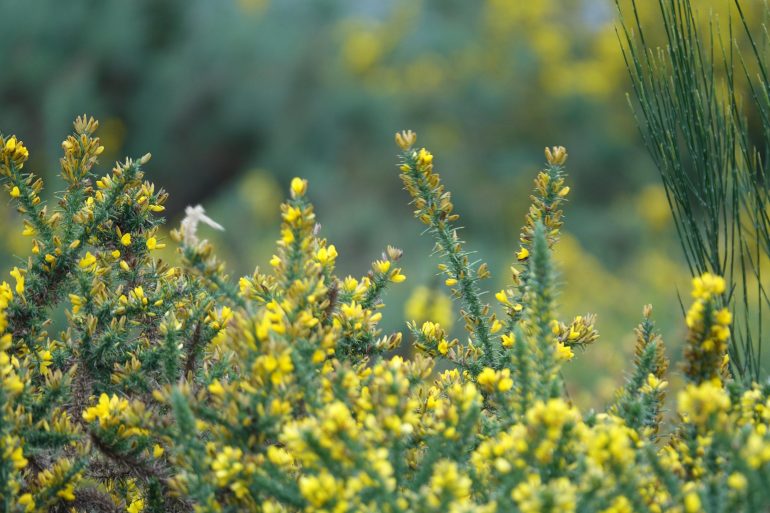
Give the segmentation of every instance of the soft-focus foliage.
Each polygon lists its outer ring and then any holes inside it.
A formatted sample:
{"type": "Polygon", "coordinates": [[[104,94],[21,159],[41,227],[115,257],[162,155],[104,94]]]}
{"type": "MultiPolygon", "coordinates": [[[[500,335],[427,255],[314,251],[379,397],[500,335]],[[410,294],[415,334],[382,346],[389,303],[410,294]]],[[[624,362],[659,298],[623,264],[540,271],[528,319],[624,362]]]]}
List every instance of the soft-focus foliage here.
{"type": "Polygon", "coordinates": [[[562,372],[585,346],[600,344],[591,313],[564,320],[557,313],[558,274],[552,253],[559,250],[565,203],[571,191],[565,177],[566,149],[546,149],[546,167],[536,177],[532,199],[509,272],[510,282],[487,305],[482,284],[489,276],[488,264],[474,259],[459,235],[453,200],[436,171],[434,155],[415,146],[416,134],[402,131],[395,138],[402,151],[398,166],[416,216],[433,239],[441,281],[459,306],[463,340],[453,339],[435,319],[409,325],[408,339],[416,354],[408,358],[392,354],[405,337],[380,329],[385,289],[406,279],[401,250],[388,246],[363,278],[336,277],[337,248],[322,237],[305,179],[292,179],[289,198],[281,207],[280,239],[268,267],[232,283],[210,244],[198,234],[198,224],[219,225],[194,207],[171,236],[179,245],[175,266],[166,265],[154,254],[166,244],[158,232],[167,194],[142,179],[150,156],[117,164],[111,172],[98,178],[95,165],[103,149],[93,120],[82,116],[62,145],[61,176],[67,188],[56,206],[40,200],[42,181],[28,171],[29,150],[17,137],[0,137],[0,172],[3,188],[22,215],[31,250],[26,262],[10,269],[11,282],[0,285],[0,498],[4,511],[219,511],[394,512],[594,511],[753,512],[770,507],[767,478],[770,465],[770,389],[732,380],[725,349],[732,339],[723,278],[705,273],[694,281],[682,370],[687,383],[677,397],[677,419],[663,421],[669,362],[648,306],[636,331],[635,358],[621,387],[603,413],[581,413],[568,397],[562,372]],[[67,329],[49,334],[50,315],[63,305],[67,329]]]}

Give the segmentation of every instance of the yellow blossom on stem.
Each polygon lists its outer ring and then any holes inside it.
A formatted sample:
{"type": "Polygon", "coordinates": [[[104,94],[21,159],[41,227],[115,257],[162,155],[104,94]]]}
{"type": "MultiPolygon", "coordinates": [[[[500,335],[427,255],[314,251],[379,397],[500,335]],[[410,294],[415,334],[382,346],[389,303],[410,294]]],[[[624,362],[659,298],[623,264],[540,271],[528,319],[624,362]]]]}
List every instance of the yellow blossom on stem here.
{"type": "Polygon", "coordinates": [[[106,393],[102,393],[96,406],[90,407],[83,411],[83,419],[87,422],[91,422],[98,420],[101,427],[108,427],[114,425],[120,421],[116,417],[128,408],[128,401],[113,394],[110,398],[106,393]]]}
{"type": "Polygon", "coordinates": [[[337,252],[334,245],[330,245],[327,247],[320,247],[316,253],[316,258],[320,264],[325,265],[329,264],[333,264],[337,256],[337,252]]]}
{"type": "Polygon", "coordinates": [[[396,269],[391,275],[390,277],[390,281],[394,283],[401,283],[406,280],[406,275],[402,274],[400,269],[396,269]]]}
{"type": "Polygon", "coordinates": [[[144,500],[142,499],[137,499],[133,501],[132,501],[128,507],[127,508],[127,513],[141,513],[144,509],[144,500]]]}
{"type": "Polygon", "coordinates": [[[24,294],[25,284],[24,272],[17,267],[15,267],[10,271],[10,275],[16,280],[15,290],[17,294],[22,295],[24,294]]]}
{"type": "Polygon", "coordinates": [[[291,180],[291,190],[293,198],[298,198],[302,197],[306,193],[308,184],[307,180],[296,177],[291,180]]]}
{"type": "Polygon", "coordinates": [[[374,262],[373,266],[376,271],[382,273],[387,273],[389,270],[391,266],[391,262],[388,260],[378,260],[374,262]]]}
{"type": "Polygon", "coordinates": [[[95,268],[96,264],[96,257],[89,251],[87,251],[85,256],[80,259],[79,263],[79,267],[82,269],[91,271],[95,268]]]}
{"type": "Polygon", "coordinates": [[[146,241],[146,245],[147,249],[151,251],[157,249],[161,249],[165,247],[165,244],[158,243],[157,239],[153,236],[154,237],[149,237],[146,241]]]}

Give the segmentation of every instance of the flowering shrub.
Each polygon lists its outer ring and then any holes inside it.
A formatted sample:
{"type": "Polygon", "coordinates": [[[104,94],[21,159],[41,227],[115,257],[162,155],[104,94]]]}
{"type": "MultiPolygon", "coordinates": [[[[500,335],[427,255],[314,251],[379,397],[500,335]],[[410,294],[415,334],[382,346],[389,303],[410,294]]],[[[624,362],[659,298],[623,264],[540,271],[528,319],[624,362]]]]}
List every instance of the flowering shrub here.
{"type": "Polygon", "coordinates": [[[171,237],[179,244],[179,261],[172,266],[154,257],[166,194],[142,179],[149,156],[117,164],[110,174],[97,179],[94,168],[102,148],[94,120],[81,117],[63,144],[62,176],[67,188],[53,207],[40,199],[42,181],[24,169],[29,152],[16,137],[0,138],[0,172],[4,188],[25,218],[24,232],[32,238],[31,256],[11,271],[12,284],[3,283],[0,292],[0,498],[4,511],[120,511],[495,512],[759,511],[770,506],[769,387],[732,379],[727,363],[731,316],[725,308],[725,280],[708,273],[694,280],[683,371],[689,384],[679,395],[676,419],[664,423],[667,359],[648,306],[636,331],[636,356],[625,383],[604,413],[580,413],[566,395],[561,369],[598,336],[590,313],[564,322],[556,315],[557,280],[551,254],[558,242],[566,196],[564,147],[546,149],[546,168],[539,173],[511,272],[511,286],[494,294],[501,307],[497,313],[484,301],[481,282],[490,275],[484,262],[473,261],[457,229],[458,215],[426,149],[413,149],[417,137],[411,132],[398,133],[401,177],[418,218],[435,240],[440,272],[452,296],[459,302],[468,340],[448,340],[444,327],[432,321],[407,326],[414,357],[392,356],[404,337],[378,330],[386,287],[406,280],[398,262],[402,252],[389,246],[365,278],[335,277],[337,250],[320,235],[304,179],[294,179],[282,213],[281,237],[267,272],[259,269],[233,286],[209,243],[196,235],[199,222],[219,227],[194,207],[171,237]],[[52,318],[60,307],[67,309],[64,329],[54,334],[52,318]],[[439,362],[450,370],[434,371],[439,362]]]}

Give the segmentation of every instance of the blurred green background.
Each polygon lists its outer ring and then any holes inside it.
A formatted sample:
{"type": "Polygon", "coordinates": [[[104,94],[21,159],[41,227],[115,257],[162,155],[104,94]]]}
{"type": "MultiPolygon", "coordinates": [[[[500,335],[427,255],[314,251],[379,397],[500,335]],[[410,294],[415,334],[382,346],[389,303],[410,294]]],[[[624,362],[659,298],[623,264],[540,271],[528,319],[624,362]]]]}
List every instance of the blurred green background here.
{"type": "MultiPolygon", "coordinates": [[[[689,281],[656,170],[644,150],[625,94],[630,88],[615,31],[616,12],[613,0],[429,0],[283,0],[90,0],[0,0],[0,131],[22,137],[32,152],[30,168],[47,177],[49,198],[55,193],[60,143],[76,115],[85,112],[101,120],[105,171],[117,158],[153,153],[148,178],[172,193],[167,213],[172,226],[179,222],[184,206],[201,203],[228,231],[204,234],[216,243],[233,276],[246,274],[269,259],[278,231],[278,206],[292,176],[307,177],[324,234],[338,246],[340,274],[363,275],[388,242],[404,249],[403,268],[409,279],[388,291],[384,329],[403,330],[405,320],[427,316],[450,318],[444,289],[435,279],[437,259],[428,257],[433,246],[411,214],[395,168],[394,131],[408,127],[419,133],[419,144],[431,148],[465,226],[463,237],[490,263],[492,291],[505,287],[532,181],[543,160],[542,147],[559,144],[568,147],[571,192],[565,236],[557,248],[565,288],[560,300],[563,317],[596,311],[601,339],[569,366],[571,393],[581,405],[599,404],[609,398],[630,357],[634,327],[645,303],[652,303],[674,360],[683,334],[678,292],[688,295],[689,281]]],[[[2,263],[6,266],[30,253],[10,206],[1,211],[2,263]]],[[[698,4],[718,7],[729,2],[703,0],[698,4]]]]}

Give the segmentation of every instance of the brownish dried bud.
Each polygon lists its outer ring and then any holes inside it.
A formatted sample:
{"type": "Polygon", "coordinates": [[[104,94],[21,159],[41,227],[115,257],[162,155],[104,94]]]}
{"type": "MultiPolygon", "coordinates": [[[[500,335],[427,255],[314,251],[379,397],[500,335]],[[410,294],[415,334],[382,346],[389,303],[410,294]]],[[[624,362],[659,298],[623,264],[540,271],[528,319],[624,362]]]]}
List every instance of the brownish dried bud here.
{"type": "Polygon", "coordinates": [[[395,134],[395,140],[397,144],[402,150],[407,151],[416,141],[417,136],[413,131],[409,130],[404,130],[395,134]]]}
{"type": "Polygon", "coordinates": [[[559,166],[564,165],[567,159],[568,155],[566,149],[562,146],[555,146],[551,148],[545,147],[545,153],[546,159],[549,164],[559,166]]]}

